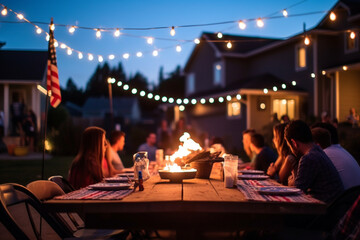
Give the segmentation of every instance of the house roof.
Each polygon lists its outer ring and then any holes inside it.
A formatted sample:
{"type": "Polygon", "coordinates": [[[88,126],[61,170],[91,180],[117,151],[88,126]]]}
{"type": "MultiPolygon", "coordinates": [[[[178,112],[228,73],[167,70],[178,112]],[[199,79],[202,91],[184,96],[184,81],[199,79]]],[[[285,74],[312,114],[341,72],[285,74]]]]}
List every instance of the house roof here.
{"type": "MultiPolygon", "coordinates": [[[[294,86],[271,74],[262,74],[264,75],[259,75],[249,78],[244,79],[240,79],[232,84],[230,84],[221,90],[221,94],[228,92],[237,92],[243,89],[262,90],[267,87],[270,93],[275,85],[278,89],[278,93],[284,90],[281,88],[282,84],[286,84],[286,92],[292,91],[301,92],[305,92],[305,90],[297,86],[294,86]]],[[[190,95],[189,97],[197,98],[204,97],[208,97],[214,95],[219,95],[219,89],[217,88],[211,90],[190,95]]]]}
{"type": "Polygon", "coordinates": [[[15,81],[21,81],[38,82],[43,80],[46,68],[47,63],[48,51],[29,51],[7,50],[0,50],[0,68],[1,66],[0,75],[0,82],[8,80],[15,81]]]}
{"type": "MultiPolygon", "coordinates": [[[[117,115],[127,116],[131,116],[132,112],[132,108],[134,104],[137,104],[137,100],[138,101],[136,97],[114,97],[113,100],[113,107],[114,113],[117,113],[117,115]]],[[[107,97],[101,97],[97,98],[93,97],[89,97],[91,98],[88,98],[83,107],[83,112],[92,113],[99,113],[104,111],[104,109],[109,109],[109,98],[107,97]]]]}

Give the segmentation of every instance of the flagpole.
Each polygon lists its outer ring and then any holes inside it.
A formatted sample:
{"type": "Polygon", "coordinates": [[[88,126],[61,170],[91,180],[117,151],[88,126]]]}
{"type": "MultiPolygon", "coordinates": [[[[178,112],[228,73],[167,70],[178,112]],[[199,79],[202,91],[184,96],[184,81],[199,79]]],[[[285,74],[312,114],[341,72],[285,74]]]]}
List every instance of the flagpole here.
{"type": "Polygon", "coordinates": [[[46,149],[45,145],[47,132],[47,127],[48,109],[49,102],[50,100],[49,91],[47,91],[46,99],[45,110],[44,126],[43,133],[43,147],[42,164],[42,168],[41,179],[44,180],[45,180],[44,178],[45,160],[45,153],[46,149]]]}

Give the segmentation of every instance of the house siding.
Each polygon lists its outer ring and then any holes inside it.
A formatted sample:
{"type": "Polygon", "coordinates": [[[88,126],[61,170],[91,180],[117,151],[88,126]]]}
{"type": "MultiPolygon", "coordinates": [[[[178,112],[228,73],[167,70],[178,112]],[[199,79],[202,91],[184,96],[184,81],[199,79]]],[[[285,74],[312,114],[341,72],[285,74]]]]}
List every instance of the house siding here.
{"type": "Polygon", "coordinates": [[[339,91],[340,95],[339,104],[340,109],[339,116],[339,122],[346,121],[347,117],[349,114],[349,110],[352,106],[353,107],[358,111],[359,108],[360,110],[360,83],[359,85],[360,77],[360,71],[349,71],[345,72],[340,72],[339,80],[339,91]]]}

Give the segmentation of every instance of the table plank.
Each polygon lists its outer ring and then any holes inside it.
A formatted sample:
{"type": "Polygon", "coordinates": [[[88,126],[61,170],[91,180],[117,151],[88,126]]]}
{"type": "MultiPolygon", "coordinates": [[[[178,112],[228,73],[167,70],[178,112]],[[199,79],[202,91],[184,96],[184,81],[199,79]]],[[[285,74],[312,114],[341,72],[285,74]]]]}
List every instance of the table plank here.
{"type": "Polygon", "coordinates": [[[210,179],[189,179],[191,180],[184,181],[183,184],[183,201],[221,201],[220,197],[211,184],[209,180],[210,179]]]}

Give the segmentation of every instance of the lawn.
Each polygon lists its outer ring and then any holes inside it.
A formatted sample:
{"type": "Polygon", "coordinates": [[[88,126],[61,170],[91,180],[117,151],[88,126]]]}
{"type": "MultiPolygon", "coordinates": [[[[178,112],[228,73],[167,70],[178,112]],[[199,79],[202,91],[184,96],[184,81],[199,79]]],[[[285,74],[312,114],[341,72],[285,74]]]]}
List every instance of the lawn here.
{"type": "MultiPolygon", "coordinates": [[[[42,160],[0,160],[0,184],[5,183],[17,183],[25,185],[32,181],[41,179],[41,174],[42,160]]],[[[70,165],[74,157],[72,156],[55,156],[51,159],[45,160],[45,179],[51,176],[56,175],[61,175],[67,177],[70,165]]]]}

